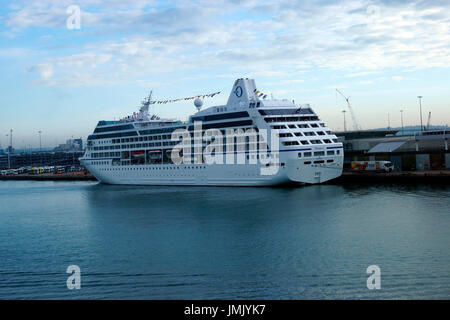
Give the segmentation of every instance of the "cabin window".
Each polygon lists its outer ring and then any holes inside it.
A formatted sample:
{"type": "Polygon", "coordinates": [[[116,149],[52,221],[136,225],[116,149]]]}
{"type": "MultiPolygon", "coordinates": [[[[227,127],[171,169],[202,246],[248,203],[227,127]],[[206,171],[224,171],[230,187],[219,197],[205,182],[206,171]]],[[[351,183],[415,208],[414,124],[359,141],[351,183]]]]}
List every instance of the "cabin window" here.
{"type": "Polygon", "coordinates": [[[323,151],[316,151],[318,152],[314,152],[314,156],[324,156],[325,154],[325,152],[323,151]]]}
{"type": "Polygon", "coordinates": [[[290,133],[280,133],[279,136],[280,138],[291,137],[292,137],[292,134],[290,133]]]}
{"type": "Polygon", "coordinates": [[[282,143],[286,146],[298,145],[300,144],[296,141],[285,141],[282,143]]]}

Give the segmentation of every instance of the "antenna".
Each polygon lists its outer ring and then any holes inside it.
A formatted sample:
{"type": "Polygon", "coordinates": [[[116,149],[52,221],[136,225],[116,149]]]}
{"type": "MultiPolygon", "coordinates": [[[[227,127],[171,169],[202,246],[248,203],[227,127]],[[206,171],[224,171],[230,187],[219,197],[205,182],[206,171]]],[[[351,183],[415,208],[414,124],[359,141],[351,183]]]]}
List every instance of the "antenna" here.
{"type": "Polygon", "coordinates": [[[350,97],[346,97],[342,92],[337,89],[336,90],[337,94],[338,93],[346,100],[348,108],[350,112],[353,122],[354,131],[355,130],[361,130],[361,126],[358,126],[355,115],[352,108],[350,103],[349,101],[350,97]]]}

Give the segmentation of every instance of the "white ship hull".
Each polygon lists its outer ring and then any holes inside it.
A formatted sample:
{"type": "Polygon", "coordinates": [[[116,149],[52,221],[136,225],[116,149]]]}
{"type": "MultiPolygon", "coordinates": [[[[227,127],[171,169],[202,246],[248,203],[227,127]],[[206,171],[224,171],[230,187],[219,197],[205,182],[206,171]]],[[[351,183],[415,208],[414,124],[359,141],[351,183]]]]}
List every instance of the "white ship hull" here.
{"type": "MultiPolygon", "coordinates": [[[[260,170],[266,166],[259,164],[214,164],[210,165],[204,164],[181,164],[153,165],[111,166],[111,160],[102,160],[102,165],[88,165],[89,161],[81,160],[94,176],[101,182],[107,184],[130,185],[160,185],[213,186],[273,186],[293,183],[298,184],[313,184],[322,183],[339,177],[342,173],[343,156],[334,159],[333,165],[306,165],[300,160],[295,159],[297,152],[290,152],[286,154],[286,159],[279,162],[285,164],[278,167],[278,173],[271,175],[262,175],[260,170]]],[[[327,160],[332,157],[322,157],[327,160]]]]}

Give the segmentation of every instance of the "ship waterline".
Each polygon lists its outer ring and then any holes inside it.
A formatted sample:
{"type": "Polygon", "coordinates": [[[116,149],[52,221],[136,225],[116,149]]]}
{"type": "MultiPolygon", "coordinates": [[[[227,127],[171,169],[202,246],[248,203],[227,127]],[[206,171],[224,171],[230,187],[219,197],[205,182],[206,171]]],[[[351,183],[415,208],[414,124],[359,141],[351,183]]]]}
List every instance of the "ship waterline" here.
{"type": "Polygon", "coordinates": [[[237,79],[234,84],[226,105],[210,107],[200,111],[201,101],[195,101],[199,111],[191,116],[188,122],[165,120],[149,115],[148,108],[152,104],[151,97],[143,103],[139,113],[118,121],[100,121],[93,133],[88,139],[88,146],[85,154],[80,160],[99,181],[110,184],[155,185],[206,185],[229,186],[267,186],[291,183],[312,184],[321,183],[338,177],[342,174],[343,160],[343,152],[342,145],[315,113],[309,105],[299,107],[289,100],[272,100],[260,99],[254,80],[248,79],[237,79]]]}

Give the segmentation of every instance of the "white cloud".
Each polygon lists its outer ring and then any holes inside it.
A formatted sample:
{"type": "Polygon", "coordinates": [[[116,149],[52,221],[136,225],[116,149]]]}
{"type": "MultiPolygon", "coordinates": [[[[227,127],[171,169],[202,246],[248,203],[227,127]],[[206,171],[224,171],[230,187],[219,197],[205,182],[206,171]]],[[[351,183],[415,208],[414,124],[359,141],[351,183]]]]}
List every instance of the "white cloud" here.
{"type": "MultiPolygon", "coordinates": [[[[125,3],[121,1],[80,0],[77,4],[82,8],[82,24],[87,40],[80,53],[60,54],[41,61],[54,66],[53,75],[47,78],[53,86],[61,80],[61,86],[73,75],[71,83],[87,84],[116,81],[125,82],[154,77],[162,73],[190,70],[202,70],[214,68],[219,74],[224,71],[293,80],[306,70],[317,68],[348,71],[351,78],[378,72],[386,68],[402,68],[409,69],[435,67],[448,67],[450,63],[450,4],[445,2],[417,1],[376,2],[365,0],[353,0],[344,2],[332,1],[322,2],[282,0],[277,2],[267,1],[175,1],[171,7],[161,6],[153,1],[134,1],[125,3]],[[91,40],[89,36],[106,34],[110,40],[91,40]]],[[[64,28],[67,16],[65,9],[72,1],[41,0],[17,5],[5,21],[10,30],[24,30],[33,27],[64,28]]]]}
{"type": "Polygon", "coordinates": [[[39,64],[34,66],[28,69],[30,70],[27,71],[34,73],[38,73],[40,76],[42,80],[46,81],[51,79],[53,74],[53,65],[48,63],[42,63],[44,64],[39,64]]]}
{"type": "Polygon", "coordinates": [[[369,80],[364,80],[366,81],[361,81],[357,82],[358,84],[363,85],[368,85],[373,84],[373,81],[369,80]]]}

